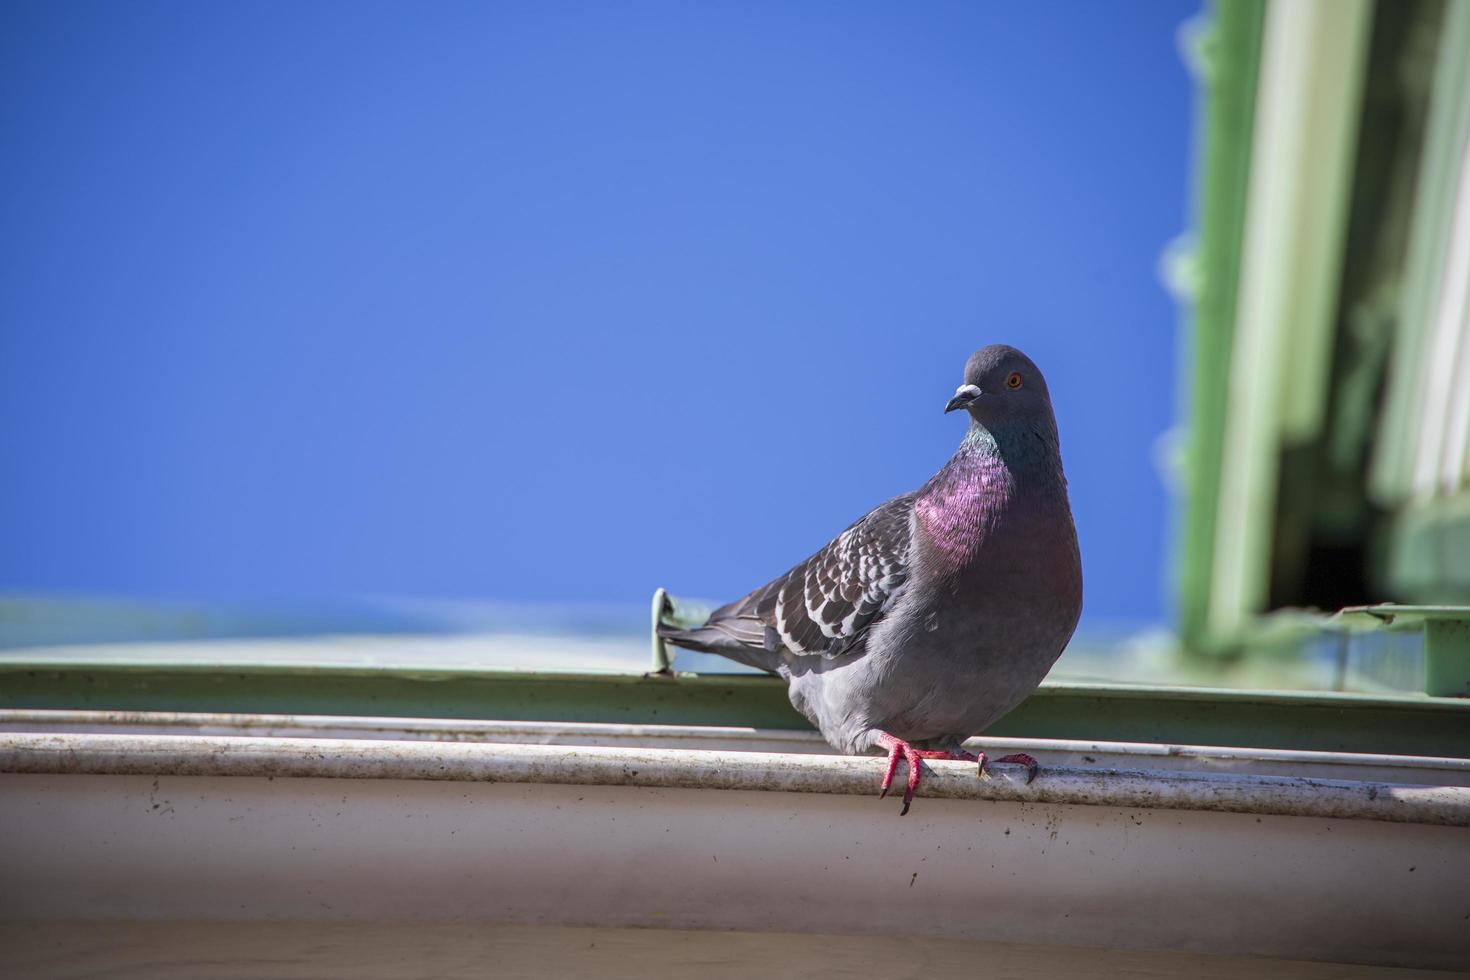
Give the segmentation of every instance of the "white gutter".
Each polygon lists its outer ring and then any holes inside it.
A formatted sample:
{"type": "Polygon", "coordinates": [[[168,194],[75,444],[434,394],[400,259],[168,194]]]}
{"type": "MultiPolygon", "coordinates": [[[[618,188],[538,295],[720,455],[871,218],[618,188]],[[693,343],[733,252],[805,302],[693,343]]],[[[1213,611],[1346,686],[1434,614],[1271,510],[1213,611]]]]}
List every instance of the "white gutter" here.
{"type": "MultiPolygon", "coordinates": [[[[965,963],[997,962],[991,943],[1170,951],[1191,957],[1159,975],[1220,976],[1218,954],[1453,969],[1470,961],[1463,882],[1470,879],[1470,781],[1452,759],[1442,768],[1383,757],[1340,757],[1326,770],[1358,779],[1321,779],[1202,768],[1268,764],[1250,749],[1189,751],[1188,747],[1037,743],[1045,769],[1029,787],[1015,768],[1001,766],[984,782],[967,763],[930,762],[922,796],[908,816],[875,795],[882,759],[730,750],[747,745],[818,749],[809,735],[728,729],[325,718],[326,728],[291,727],[303,737],[37,731],[0,734],[0,934],[77,974],[117,966],[115,944],[86,959],[99,928],[157,926],[136,976],[197,976],[199,960],[183,940],[202,928],[258,929],[274,923],[386,928],[394,923],[606,929],[597,949],[615,965],[631,943],[671,943],[664,930],[716,930],[761,943],[778,934],[856,933],[905,944],[904,962],[931,974],[930,943],[969,942],[965,963]],[[456,739],[562,739],[562,745],[461,741],[456,739]],[[329,738],[322,731],[355,726],[367,737],[329,738]],[[638,740],[704,747],[655,749],[638,740]]],[[[313,973],[269,942],[273,970],[297,976],[362,975],[342,965],[313,973]]],[[[207,955],[251,975],[268,973],[212,948],[207,955]]],[[[62,972],[16,968],[0,948],[0,973],[29,976],[62,972]]],[[[494,946],[456,961],[504,965],[494,946]]],[[[274,719],[227,715],[213,720],[237,727],[274,719]]],[[[524,975],[567,976],[549,960],[524,975]]],[[[1323,977],[1304,967],[1270,975],[1323,977]]],[[[1314,769],[1282,755],[1268,763],[1314,769]]]]}
{"type": "MultiPolygon", "coordinates": [[[[25,774],[282,777],[560,784],[725,790],[748,790],[859,796],[873,796],[883,764],[881,759],[744,752],[348,739],[17,733],[0,738],[0,772],[25,774]]],[[[961,800],[1280,815],[1470,827],[1470,788],[1209,773],[1051,768],[1028,786],[1019,767],[995,766],[990,779],[978,779],[973,764],[932,762],[918,795],[961,800]]]]}
{"type": "MultiPolygon", "coordinates": [[[[334,739],[377,739],[492,742],[780,753],[833,756],[835,752],[816,732],[749,727],[352,716],[52,709],[0,709],[0,732],[24,733],[235,736],[334,739]]],[[[1034,755],[1049,769],[1058,766],[1089,770],[1228,770],[1237,774],[1294,776],[1370,782],[1470,786],[1470,758],[1463,758],[1088,740],[983,737],[965,742],[970,751],[984,750],[992,759],[1020,751],[1034,755]]]]}

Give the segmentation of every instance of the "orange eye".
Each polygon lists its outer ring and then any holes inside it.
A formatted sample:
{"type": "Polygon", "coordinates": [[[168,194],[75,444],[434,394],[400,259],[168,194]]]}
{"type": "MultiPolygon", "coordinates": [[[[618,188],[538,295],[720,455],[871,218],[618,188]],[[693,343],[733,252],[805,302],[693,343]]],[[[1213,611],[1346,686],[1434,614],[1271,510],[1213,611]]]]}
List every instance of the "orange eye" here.
{"type": "Polygon", "coordinates": [[[1005,383],[1008,388],[1013,390],[1021,387],[1022,381],[1021,375],[1016,372],[1012,372],[1007,378],[1005,383]]]}

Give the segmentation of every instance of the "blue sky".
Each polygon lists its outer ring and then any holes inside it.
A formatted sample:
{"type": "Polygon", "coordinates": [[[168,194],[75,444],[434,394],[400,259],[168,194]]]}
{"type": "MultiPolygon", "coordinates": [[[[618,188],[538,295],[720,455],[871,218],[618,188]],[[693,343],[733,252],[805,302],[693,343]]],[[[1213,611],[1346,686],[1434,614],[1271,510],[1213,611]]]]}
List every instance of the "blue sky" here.
{"type": "Polygon", "coordinates": [[[1174,38],[1197,4],[599,3],[11,3],[0,7],[0,318],[0,592],[244,599],[391,595],[642,603],[654,586],[729,599],[779,573],[875,503],[920,484],[955,448],[964,420],[940,414],[970,351],[993,341],[1019,345],[1044,368],[1054,395],[1083,550],[1090,621],[1166,619],[1167,503],[1151,448],[1175,418],[1177,311],[1157,280],[1158,254],[1187,224],[1194,94],[1174,38]]]}

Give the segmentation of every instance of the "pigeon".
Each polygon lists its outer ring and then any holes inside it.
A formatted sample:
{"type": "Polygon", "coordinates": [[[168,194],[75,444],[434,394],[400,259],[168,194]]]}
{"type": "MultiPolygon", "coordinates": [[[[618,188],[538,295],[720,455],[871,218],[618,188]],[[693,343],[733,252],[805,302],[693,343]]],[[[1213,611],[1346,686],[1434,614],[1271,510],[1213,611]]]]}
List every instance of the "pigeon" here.
{"type": "MultiPolygon", "coordinates": [[[[815,553],[773,581],[716,610],[696,629],[661,623],[658,634],[679,648],[714,653],[784,678],[791,702],[841,753],[887,752],[887,765],[879,796],[887,796],[901,758],[908,768],[901,813],[906,815],[920,782],[921,758],[975,761],[984,777],[987,757],[966,752],[962,743],[1012,710],[1038,686],[1072,637],[1082,606],[1082,570],[1049,392],[1041,372],[1027,356],[1011,346],[992,344],[968,358],[961,384],[943,410],[967,412],[969,426],[954,456],[920,488],[878,505],[815,553]]],[[[1023,764],[1034,779],[1038,763],[1025,754],[995,761],[1023,764]]]]}

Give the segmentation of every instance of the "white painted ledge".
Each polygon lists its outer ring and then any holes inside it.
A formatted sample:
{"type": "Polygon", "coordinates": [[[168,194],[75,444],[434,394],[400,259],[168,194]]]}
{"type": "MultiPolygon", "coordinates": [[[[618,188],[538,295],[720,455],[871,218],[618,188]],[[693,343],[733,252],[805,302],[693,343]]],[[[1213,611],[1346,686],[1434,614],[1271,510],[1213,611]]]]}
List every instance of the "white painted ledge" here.
{"type": "MultiPolygon", "coordinates": [[[[901,819],[897,799],[875,799],[882,759],[826,756],[811,735],[731,729],[284,717],[6,713],[0,722],[0,924],[12,934],[95,936],[97,927],[152,929],[140,950],[146,961],[197,964],[185,939],[217,926],[260,936],[280,923],[350,929],[463,927],[467,935],[509,926],[608,929],[628,942],[673,943],[669,930],[717,930],[734,935],[866,935],[882,950],[953,940],[968,944],[978,965],[1002,943],[1047,947],[1036,962],[1061,963],[1065,946],[1181,953],[1169,975],[1222,976],[1216,956],[1269,956],[1339,963],[1448,968],[1470,963],[1465,881],[1470,879],[1470,779],[1458,761],[1075,743],[980,743],[993,753],[1022,746],[1043,760],[1043,774],[1029,787],[1015,767],[1000,766],[983,782],[968,763],[932,762],[914,809],[901,819]],[[1350,777],[1291,776],[1249,770],[1260,765],[1350,777]],[[739,745],[793,751],[733,751],[739,745]]],[[[82,975],[87,952],[81,939],[53,950],[51,975],[82,975]]],[[[541,975],[567,975],[550,960],[541,975]]]]}
{"type": "MultiPolygon", "coordinates": [[[[884,764],[880,758],[829,757],[778,753],[617,747],[351,739],[160,735],[6,733],[0,740],[0,772],[29,774],[319,778],[551,784],[873,796],[884,764]]],[[[974,764],[929,761],[919,795],[924,798],[1162,810],[1185,810],[1470,827],[1470,787],[1421,785],[1223,773],[1049,767],[1029,786],[1020,767],[993,765],[989,778],[978,778],[974,764]]]]}
{"type": "MultiPolygon", "coordinates": [[[[833,755],[837,754],[816,732],[752,727],[485,720],[362,716],[37,709],[0,709],[0,733],[199,735],[344,739],[374,739],[684,749],[833,755]]],[[[1361,782],[1470,786],[1470,759],[1460,758],[1088,740],[980,737],[965,744],[994,758],[1017,752],[1029,752],[1049,768],[1059,766],[1096,771],[1113,769],[1212,772],[1351,780],[1361,782]]]]}

